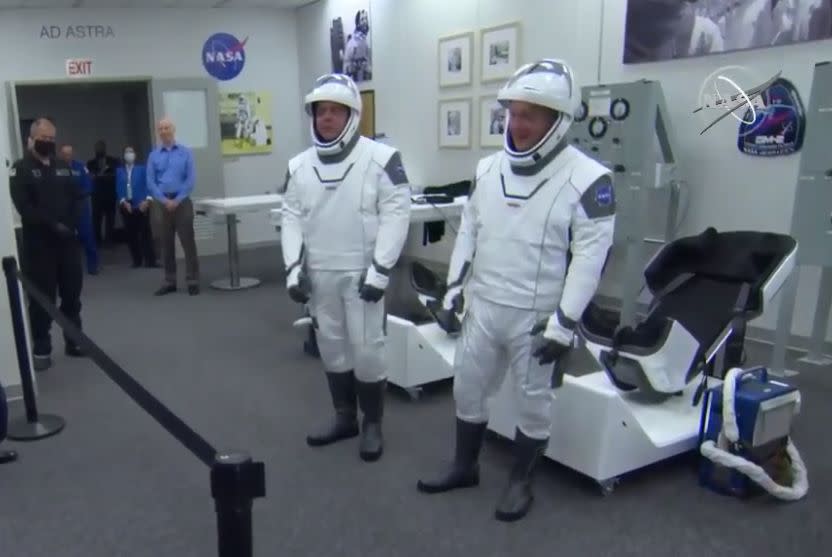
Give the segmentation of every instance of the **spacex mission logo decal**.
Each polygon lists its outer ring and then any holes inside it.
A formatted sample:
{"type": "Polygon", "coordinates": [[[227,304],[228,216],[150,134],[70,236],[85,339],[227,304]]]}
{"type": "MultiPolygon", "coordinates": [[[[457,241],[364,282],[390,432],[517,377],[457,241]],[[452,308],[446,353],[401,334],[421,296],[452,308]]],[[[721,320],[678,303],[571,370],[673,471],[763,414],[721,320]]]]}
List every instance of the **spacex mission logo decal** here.
{"type": "Polygon", "coordinates": [[[241,73],[244,67],[246,58],[245,47],[248,37],[240,41],[235,36],[228,33],[216,33],[207,39],[203,46],[202,55],[203,66],[210,75],[219,80],[226,81],[233,79],[241,73]]]}

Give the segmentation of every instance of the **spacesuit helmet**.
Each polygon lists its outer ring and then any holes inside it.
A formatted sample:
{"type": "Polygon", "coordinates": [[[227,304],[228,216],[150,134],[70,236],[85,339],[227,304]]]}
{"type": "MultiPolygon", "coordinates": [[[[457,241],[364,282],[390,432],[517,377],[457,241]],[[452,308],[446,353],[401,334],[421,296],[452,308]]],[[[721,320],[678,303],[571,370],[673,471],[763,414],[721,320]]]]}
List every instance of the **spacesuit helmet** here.
{"type": "Polygon", "coordinates": [[[337,155],[349,145],[358,133],[362,108],[362,102],[360,92],[354,81],[348,75],[332,73],[323,75],[317,79],[311,91],[305,98],[305,109],[310,118],[310,129],[313,141],[317,150],[320,155],[329,156],[337,155]],[[315,117],[315,104],[324,101],[337,103],[347,107],[350,112],[345,126],[339,136],[330,141],[325,140],[317,131],[315,117]]]}
{"type": "Polygon", "coordinates": [[[575,81],[572,69],[564,61],[553,59],[543,59],[536,62],[522,66],[498,92],[498,100],[507,112],[504,139],[504,149],[513,166],[531,166],[551,153],[560,143],[573,121],[580,107],[581,97],[575,81]],[[536,144],[523,151],[516,148],[510,132],[510,116],[508,109],[512,101],[520,101],[545,107],[555,111],[556,117],[550,128],[536,144]]]}

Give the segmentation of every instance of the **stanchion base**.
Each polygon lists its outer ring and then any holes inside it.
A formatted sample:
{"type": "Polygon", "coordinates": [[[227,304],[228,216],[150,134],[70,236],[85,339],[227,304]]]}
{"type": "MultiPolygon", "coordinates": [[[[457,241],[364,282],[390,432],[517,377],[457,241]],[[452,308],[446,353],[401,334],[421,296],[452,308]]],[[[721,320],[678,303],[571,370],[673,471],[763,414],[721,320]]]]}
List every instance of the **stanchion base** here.
{"type": "Polygon", "coordinates": [[[238,285],[232,285],[230,278],[219,279],[211,283],[212,287],[219,290],[230,291],[246,289],[258,286],[261,282],[258,278],[240,277],[238,285]]]}
{"type": "Polygon", "coordinates": [[[9,423],[7,437],[12,440],[19,441],[33,441],[42,439],[53,436],[61,432],[64,428],[66,424],[65,420],[59,416],[44,414],[39,414],[37,422],[29,422],[24,418],[9,423]]]}
{"type": "Polygon", "coordinates": [[[804,357],[797,360],[798,362],[818,366],[829,366],[832,362],[832,358],[825,355],[815,356],[808,355],[804,357]]]}

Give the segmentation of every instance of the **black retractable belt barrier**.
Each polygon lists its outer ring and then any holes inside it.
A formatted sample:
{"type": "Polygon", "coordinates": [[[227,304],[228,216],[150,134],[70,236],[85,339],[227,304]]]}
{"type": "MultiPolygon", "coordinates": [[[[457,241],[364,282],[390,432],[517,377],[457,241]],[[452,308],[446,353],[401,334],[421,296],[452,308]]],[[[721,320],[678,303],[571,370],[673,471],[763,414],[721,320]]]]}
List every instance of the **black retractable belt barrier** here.
{"type": "MultiPolygon", "coordinates": [[[[135,380],[68,319],[55,306],[18,268],[14,257],[4,257],[3,268],[6,276],[18,358],[26,403],[26,423],[38,423],[43,430],[45,416],[38,413],[32,381],[30,361],[26,342],[19,282],[30,297],[44,309],[76,344],[83,349],[102,371],[112,380],[135,402],[204,464],[210,468],[211,495],[214,500],[217,517],[218,557],[253,557],[252,512],[253,499],[265,497],[265,465],[254,461],[247,453],[238,451],[219,452],[135,380]]],[[[63,419],[49,416],[60,421],[60,428],[51,435],[63,429],[63,419]]],[[[9,438],[18,439],[10,434],[9,438]]]]}

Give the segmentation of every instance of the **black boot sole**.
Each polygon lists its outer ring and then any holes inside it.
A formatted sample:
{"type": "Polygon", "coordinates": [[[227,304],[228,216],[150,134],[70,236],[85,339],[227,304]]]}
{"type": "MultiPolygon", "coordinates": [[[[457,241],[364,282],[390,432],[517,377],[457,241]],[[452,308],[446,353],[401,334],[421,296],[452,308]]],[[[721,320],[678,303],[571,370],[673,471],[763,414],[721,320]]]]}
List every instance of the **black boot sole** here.
{"type": "Polygon", "coordinates": [[[526,504],[522,506],[520,510],[512,512],[497,510],[495,512],[495,518],[500,521],[505,522],[513,522],[518,521],[525,517],[531,509],[535,498],[531,497],[526,504]]]}
{"type": "Polygon", "coordinates": [[[378,451],[373,452],[367,451],[360,451],[359,455],[362,461],[367,462],[373,462],[378,461],[381,457],[383,453],[383,449],[378,451]]]}
{"type": "Polygon", "coordinates": [[[478,474],[473,477],[464,478],[463,481],[430,482],[426,482],[419,480],[417,484],[417,490],[422,493],[429,494],[436,494],[445,493],[453,490],[470,488],[479,486],[479,476],[478,474]]]}
{"type": "Polygon", "coordinates": [[[345,440],[351,439],[357,437],[359,433],[357,424],[354,430],[350,429],[339,432],[330,436],[318,435],[311,435],[306,438],[307,445],[311,447],[321,447],[333,444],[345,440]]]}

